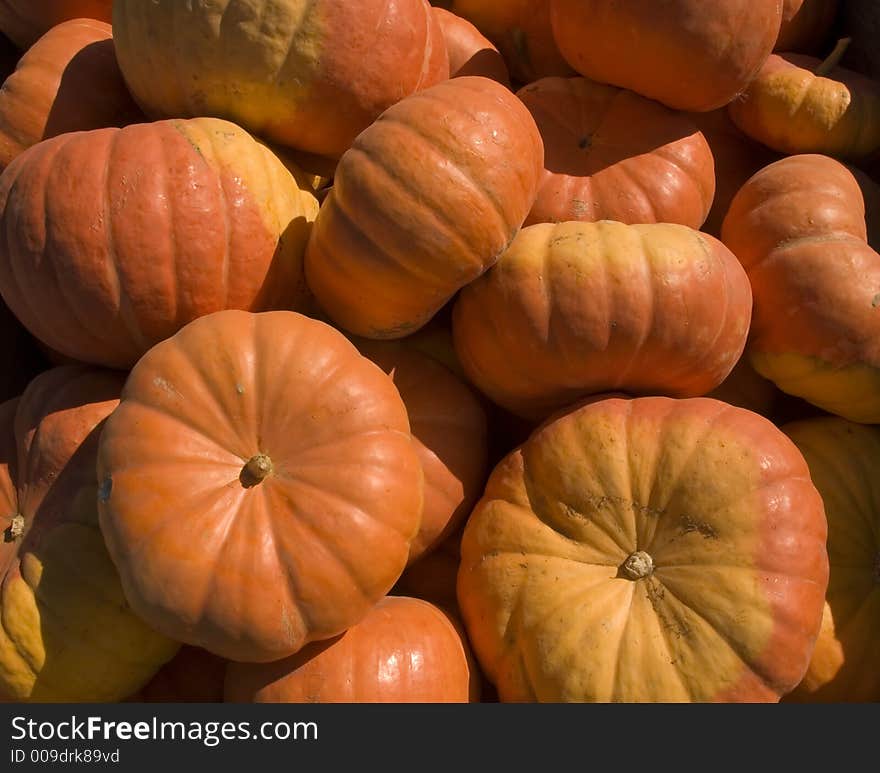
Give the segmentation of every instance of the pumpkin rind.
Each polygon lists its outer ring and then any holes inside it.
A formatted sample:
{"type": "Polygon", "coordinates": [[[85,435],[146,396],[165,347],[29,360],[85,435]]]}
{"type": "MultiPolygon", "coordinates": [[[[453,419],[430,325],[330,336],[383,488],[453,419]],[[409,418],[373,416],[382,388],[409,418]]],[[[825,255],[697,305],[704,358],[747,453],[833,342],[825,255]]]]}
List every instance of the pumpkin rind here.
{"type": "Polygon", "coordinates": [[[432,12],[443,32],[449,58],[450,77],[459,77],[467,75],[488,77],[508,87],[510,82],[507,66],[498,49],[467,20],[445,9],[434,7],[432,12]]]}
{"type": "Polygon", "coordinates": [[[308,642],[337,635],[359,620],[393,586],[404,568],[421,518],[423,477],[403,403],[392,381],[334,328],[296,313],[224,311],[200,318],[149,351],[130,372],[119,406],[103,430],[98,460],[100,523],[111,555],[118,568],[129,603],[147,621],[174,638],[234,661],[263,662],[290,656],[308,642]]]}
{"type": "Polygon", "coordinates": [[[60,353],[81,361],[120,368],[130,367],[148,349],[199,316],[230,307],[256,311],[277,308],[309,308],[311,301],[302,272],[302,256],[319,204],[267,148],[234,124],[216,119],[166,121],[66,134],[39,143],[15,158],[0,179],[0,292],[14,313],[37,338],[60,353]]]}
{"type": "Polygon", "coordinates": [[[497,687],[501,701],[686,702],[723,701],[774,702],[800,682],[809,662],[820,623],[828,572],[822,502],[802,457],[788,438],[763,417],[704,397],[686,400],[652,397],[629,400],[605,399],[556,416],[499,464],[464,531],[457,594],[472,645],[486,675],[497,687]]]}
{"type": "Polygon", "coordinates": [[[0,0],[0,30],[22,50],[28,49],[43,35],[53,27],[68,20],[80,18],[89,18],[109,23],[111,19],[113,0],[0,0]]]}

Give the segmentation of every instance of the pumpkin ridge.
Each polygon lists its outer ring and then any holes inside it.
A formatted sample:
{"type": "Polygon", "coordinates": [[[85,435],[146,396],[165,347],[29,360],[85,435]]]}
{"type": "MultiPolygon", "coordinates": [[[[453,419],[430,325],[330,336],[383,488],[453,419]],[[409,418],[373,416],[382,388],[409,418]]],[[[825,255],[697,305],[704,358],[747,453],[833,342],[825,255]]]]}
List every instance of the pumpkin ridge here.
{"type": "MultiPolygon", "coordinates": [[[[7,617],[9,605],[5,604],[7,588],[10,582],[8,573],[0,586],[0,601],[5,602],[0,604],[0,637],[8,642],[12,649],[7,651],[14,653],[32,676],[36,677],[40,669],[39,663],[35,659],[38,653],[32,653],[28,650],[21,647],[19,640],[9,635],[8,631],[10,626],[7,617]]],[[[25,583],[24,578],[19,575],[19,582],[25,583]]]]}

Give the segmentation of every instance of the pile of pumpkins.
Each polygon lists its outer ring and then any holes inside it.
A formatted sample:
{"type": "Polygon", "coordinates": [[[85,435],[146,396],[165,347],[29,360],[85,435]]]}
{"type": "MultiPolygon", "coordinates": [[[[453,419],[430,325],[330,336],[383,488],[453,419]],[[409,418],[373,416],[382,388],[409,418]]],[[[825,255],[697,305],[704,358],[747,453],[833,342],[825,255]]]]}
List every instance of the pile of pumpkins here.
{"type": "Polygon", "coordinates": [[[398,702],[880,701],[880,345],[880,10],[873,0],[464,0],[430,4],[424,0],[0,0],[3,82],[0,97],[0,670],[0,697],[7,701],[398,702]]]}

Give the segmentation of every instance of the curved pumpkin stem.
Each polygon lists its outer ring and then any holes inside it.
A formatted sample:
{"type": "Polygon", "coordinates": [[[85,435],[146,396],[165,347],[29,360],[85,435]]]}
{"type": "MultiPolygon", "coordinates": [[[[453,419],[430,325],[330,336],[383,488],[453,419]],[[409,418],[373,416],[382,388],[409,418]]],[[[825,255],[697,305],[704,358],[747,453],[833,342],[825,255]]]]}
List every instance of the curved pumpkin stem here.
{"type": "Polygon", "coordinates": [[[822,77],[827,76],[833,69],[837,67],[852,41],[851,37],[839,39],[835,47],[825,60],[823,61],[815,71],[815,75],[822,77]]]}
{"type": "Polygon", "coordinates": [[[258,484],[273,472],[273,464],[270,457],[265,454],[259,453],[250,458],[244,466],[240,475],[240,481],[245,488],[249,488],[258,484]]]}

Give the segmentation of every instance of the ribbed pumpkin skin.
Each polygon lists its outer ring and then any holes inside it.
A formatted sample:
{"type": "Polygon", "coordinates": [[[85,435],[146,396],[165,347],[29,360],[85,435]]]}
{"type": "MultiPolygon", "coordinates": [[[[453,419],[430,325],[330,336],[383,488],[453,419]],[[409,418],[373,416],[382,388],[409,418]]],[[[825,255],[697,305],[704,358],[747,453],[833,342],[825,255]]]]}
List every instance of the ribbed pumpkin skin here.
{"type": "Polygon", "coordinates": [[[334,328],[296,313],[224,311],[200,318],[148,352],[131,371],[120,404],[103,431],[98,459],[100,524],[131,606],[147,621],[174,638],[236,661],[272,661],[291,655],[309,641],[337,635],[359,620],[394,585],[405,566],[421,517],[423,477],[403,403],[393,382],[334,328]],[[257,474],[260,460],[269,465],[262,480],[257,474]]]}
{"type": "Polygon", "coordinates": [[[312,643],[291,658],[268,664],[230,664],[226,671],[225,702],[274,703],[465,703],[476,698],[479,688],[478,674],[470,662],[465,641],[446,613],[426,601],[404,597],[386,597],[377,603],[365,618],[338,638],[312,643]]]}
{"type": "Polygon", "coordinates": [[[521,85],[544,77],[555,76],[567,77],[575,73],[562,56],[554,39],[550,16],[550,0],[453,0],[451,10],[456,14],[470,21],[498,47],[506,62],[512,78],[521,85]]]}
{"type": "Polygon", "coordinates": [[[701,112],[716,109],[726,104],[742,91],[764,62],[774,46],[781,25],[782,3],[778,0],[671,0],[659,3],[655,0],[551,0],[551,15],[555,39],[564,57],[580,74],[597,81],[627,88],[676,109],[701,112]]]}
{"type": "Polygon", "coordinates": [[[40,141],[66,132],[88,130],[143,121],[144,117],[133,101],[124,83],[116,61],[110,24],[92,19],[74,19],[57,25],[50,30],[23,55],[15,71],[0,87],[0,172],[22,151],[40,141]]]}
{"type": "Polygon", "coordinates": [[[730,104],[728,108],[732,120],[744,133],[778,152],[791,155],[815,153],[853,160],[867,159],[880,149],[880,84],[858,73],[837,66],[826,76],[815,75],[815,71],[822,62],[817,58],[796,54],[773,54],[741,96],[730,104]]]}
{"type": "Polygon", "coordinates": [[[824,509],[801,454],[782,432],[760,416],[704,397],[687,400],[651,397],[602,400],[562,414],[544,425],[497,466],[464,531],[457,594],[470,639],[486,676],[496,685],[502,701],[675,702],[774,702],[797,685],[807,668],[819,628],[828,574],[824,509]]]}
{"type": "Polygon", "coordinates": [[[216,0],[210,3],[182,3],[178,0],[115,0],[113,22],[120,67],[137,102],[154,118],[214,115],[232,120],[265,139],[324,156],[339,157],[382,111],[409,94],[443,80],[449,76],[448,60],[442,32],[425,0],[358,0],[356,11],[349,0],[216,0]]]}
{"type": "Polygon", "coordinates": [[[130,367],[143,353],[196,317],[227,308],[254,310],[307,307],[310,302],[302,271],[302,255],[319,204],[311,192],[299,188],[291,174],[268,149],[234,124],[216,119],[166,121],[68,134],[44,141],[18,156],[0,178],[0,293],[24,325],[46,345],[76,360],[114,367],[130,367]]]}
{"type": "Polygon", "coordinates": [[[880,256],[867,245],[863,198],[855,178],[842,164],[823,155],[802,155],[785,158],[761,170],[746,183],[733,200],[722,229],[723,242],[735,253],[749,274],[755,305],[748,352],[755,369],[785,392],[800,397],[832,413],[860,422],[880,423],[880,256]]]}
{"type": "Polygon", "coordinates": [[[119,578],[104,545],[96,511],[97,487],[95,461],[101,424],[117,404],[123,375],[80,367],[60,367],[39,375],[20,398],[0,405],[0,527],[4,535],[0,547],[0,692],[17,701],[41,702],[70,701],[119,701],[142,686],[176,651],[179,645],[152,630],[133,614],[125,600],[119,578]],[[23,535],[14,537],[14,516],[23,516],[23,535]]]}
{"type": "Polygon", "coordinates": [[[406,407],[412,434],[424,473],[424,504],[420,529],[410,546],[409,565],[433,549],[462,523],[481,494],[488,472],[487,419],[481,403],[471,389],[445,367],[424,354],[409,349],[399,342],[377,342],[360,340],[355,342],[362,354],[375,363],[392,378],[406,407]]]}
{"type": "Polygon", "coordinates": [[[686,117],[634,93],[581,78],[546,78],[522,88],[517,94],[531,112],[543,137],[545,151],[544,170],[535,203],[525,223],[612,220],[630,224],[665,222],[700,228],[712,205],[715,187],[713,156],[708,144],[698,128],[686,117]]]}
{"type": "Polygon", "coordinates": [[[359,336],[374,339],[401,338],[418,330],[461,288],[490,268],[516,235],[534,201],[543,162],[543,143],[530,113],[514,94],[493,80],[475,75],[450,80],[400,101],[363,132],[339,163],[332,190],[322,205],[307,248],[305,262],[307,283],[321,306],[335,324],[359,336]]]}
{"type": "Polygon", "coordinates": [[[113,0],[0,0],[0,30],[22,50],[28,48],[53,27],[68,20],[80,18],[89,18],[109,23],[111,19],[113,0]]]}
{"type": "Polygon", "coordinates": [[[774,50],[781,52],[817,53],[822,44],[827,40],[836,17],[839,4],[839,0],[784,0],[782,22],[774,50]]]}
{"type": "Polygon", "coordinates": [[[703,395],[718,386],[734,367],[745,346],[751,311],[751,296],[747,277],[733,255],[716,239],[683,226],[670,224],[628,225],[603,220],[597,223],[538,224],[524,229],[492,270],[460,292],[454,309],[453,332],[457,355],[470,380],[495,402],[521,416],[538,420],[581,397],[607,391],[689,397],[703,395]]]}
{"type": "Polygon", "coordinates": [[[809,465],[812,481],[823,498],[828,524],[828,550],[830,573],[822,626],[810,666],[804,679],[792,696],[792,700],[808,702],[880,702],[880,662],[877,657],[877,643],[880,638],[880,430],[833,417],[821,417],[787,424],[782,428],[798,447],[809,465]]]}
{"type": "Polygon", "coordinates": [[[443,33],[449,59],[450,77],[459,77],[467,75],[488,77],[506,86],[510,86],[509,73],[504,59],[498,50],[475,26],[465,19],[443,8],[432,8],[432,12],[443,33]]]}

